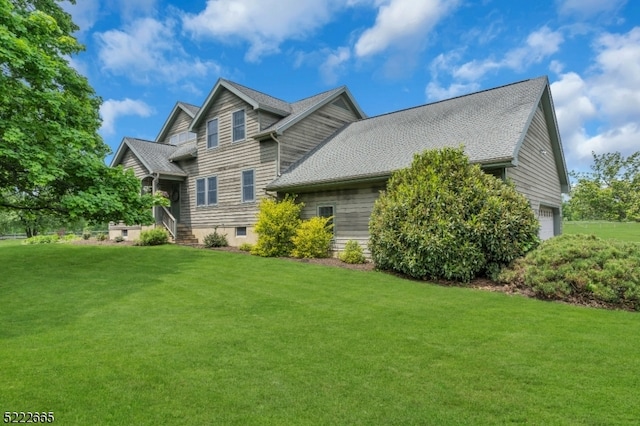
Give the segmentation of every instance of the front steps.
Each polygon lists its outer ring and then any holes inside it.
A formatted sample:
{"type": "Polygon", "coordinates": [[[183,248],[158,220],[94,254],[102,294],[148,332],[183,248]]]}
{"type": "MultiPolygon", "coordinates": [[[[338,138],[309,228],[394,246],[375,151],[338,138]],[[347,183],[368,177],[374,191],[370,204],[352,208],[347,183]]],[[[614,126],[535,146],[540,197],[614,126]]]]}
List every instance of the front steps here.
{"type": "Polygon", "coordinates": [[[176,228],[176,236],[174,240],[175,243],[181,245],[195,245],[199,244],[198,240],[193,234],[190,227],[178,223],[176,228]]]}

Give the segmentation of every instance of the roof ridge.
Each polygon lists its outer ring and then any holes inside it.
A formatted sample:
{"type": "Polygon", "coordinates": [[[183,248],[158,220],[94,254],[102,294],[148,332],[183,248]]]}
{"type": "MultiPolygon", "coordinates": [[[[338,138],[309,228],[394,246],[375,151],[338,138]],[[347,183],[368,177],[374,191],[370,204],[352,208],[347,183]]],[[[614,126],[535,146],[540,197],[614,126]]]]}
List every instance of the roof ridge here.
{"type": "Polygon", "coordinates": [[[295,104],[303,102],[315,97],[317,97],[328,93],[331,92],[337,91],[346,87],[346,85],[342,85],[342,86],[337,87],[309,96],[306,97],[293,102],[290,104],[295,104]]]}
{"type": "Polygon", "coordinates": [[[360,122],[385,116],[391,115],[416,109],[446,102],[467,97],[496,90],[523,83],[540,79],[547,78],[546,76],[541,76],[539,77],[531,78],[523,80],[516,82],[510,83],[495,87],[484,89],[469,93],[453,97],[419,105],[398,110],[392,111],[369,117],[356,121],[360,122]]]}
{"type": "Polygon", "coordinates": [[[268,97],[272,98],[276,100],[287,104],[290,105],[291,103],[282,99],[269,94],[264,92],[244,85],[228,79],[220,78],[221,81],[224,81],[233,85],[241,87],[268,97]]]}

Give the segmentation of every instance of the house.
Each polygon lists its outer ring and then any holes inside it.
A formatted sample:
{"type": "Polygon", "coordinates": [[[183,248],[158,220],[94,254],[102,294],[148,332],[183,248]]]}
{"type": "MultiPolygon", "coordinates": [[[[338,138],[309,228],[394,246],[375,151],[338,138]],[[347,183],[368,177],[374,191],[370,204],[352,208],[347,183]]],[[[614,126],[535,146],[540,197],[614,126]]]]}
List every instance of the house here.
{"type": "MultiPolygon", "coordinates": [[[[528,198],[541,223],[540,236],[544,239],[561,233],[562,193],[568,193],[569,180],[547,77],[540,77],[443,101],[367,118],[347,88],[340,87],[291,104],[227,80],[219,80],[201,107],[177,103],[155,141],[124,138],[111,164],[133,168],[143,187],[150,191],[162,190],[171,195],[171,209],[157,209],[156,218],[175,234],[177,240],[200,241],[216,228],[227,235],[232,246],[255,241],[254,227],[259,201],[264,197],[293,193],[305,205],[301,214],[306,218],[317,215],[334,217],[335,250],[339,251],[350,238],[366,244],[368,237],[368,223],[374,202],[393,171],[410,165],[414,154],[428,149],[463,146],[471,162],[480,164],[486,172],[514,182],[517,190],[528,198]]],[[[126,233],[131,239],[140,228],[115,224],[110,227],[110,238],[126,233]]]]}

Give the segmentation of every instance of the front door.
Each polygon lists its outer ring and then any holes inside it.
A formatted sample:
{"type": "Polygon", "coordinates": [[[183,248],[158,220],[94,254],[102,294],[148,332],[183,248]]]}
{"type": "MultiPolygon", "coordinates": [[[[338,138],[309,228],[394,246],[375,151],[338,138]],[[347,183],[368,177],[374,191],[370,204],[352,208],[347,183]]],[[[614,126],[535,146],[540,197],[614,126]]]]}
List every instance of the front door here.
{"type": "Polygon", "coordinates": [[[181,196],[180,189],[181,185],[178,183],[174,183],[176,184],[172,184],[171,191],[169,195],[171,203],[170,207],[170,211],[176,220],[176,223],[180,223],[180,205],[181,199],[180,201],[181,196]]]}

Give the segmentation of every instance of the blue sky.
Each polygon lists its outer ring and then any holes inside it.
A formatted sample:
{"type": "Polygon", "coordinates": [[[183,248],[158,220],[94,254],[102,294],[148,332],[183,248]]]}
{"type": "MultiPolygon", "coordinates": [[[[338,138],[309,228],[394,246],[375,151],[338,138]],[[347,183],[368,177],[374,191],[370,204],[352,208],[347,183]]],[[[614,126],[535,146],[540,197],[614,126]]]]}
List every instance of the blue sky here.
{"type": "Polygon", "coordinates": [[[72,65],[86,76],[103,101],[101,134],[114,152],[125,135],[154,140],[177,100],[200,105],[220,76],[288,101],[294,101],[340,85],[347,85],[364,111],[371,116],[548,74],[569,170],[586,170],[591,161],[591,151],[632,153],[640,149],[640,0],[549,0],[527,1],[499,0],[152,0],[78,0],[75,6],[63,3],[81,29],[76,35],[87,50],[71,59],[72,65]]]}

